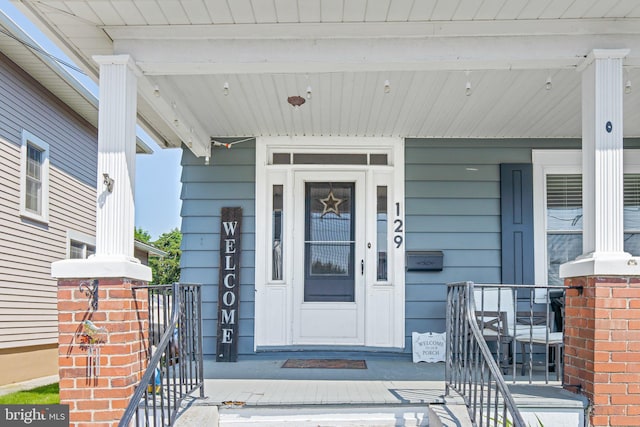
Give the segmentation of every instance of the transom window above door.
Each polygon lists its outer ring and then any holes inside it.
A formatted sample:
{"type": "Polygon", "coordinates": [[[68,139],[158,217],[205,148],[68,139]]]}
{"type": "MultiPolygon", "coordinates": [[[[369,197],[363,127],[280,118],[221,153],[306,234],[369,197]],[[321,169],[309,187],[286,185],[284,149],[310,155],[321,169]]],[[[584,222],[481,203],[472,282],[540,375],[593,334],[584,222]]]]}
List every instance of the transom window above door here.
{"type": "Polygon", "coordinates": [[[271,164],[276,165],[334,165],[375,165],[377,166],[389,164],[389,156],[385,153],[325,153],[287,152],[273,152],[271,158],[271,164]]]}

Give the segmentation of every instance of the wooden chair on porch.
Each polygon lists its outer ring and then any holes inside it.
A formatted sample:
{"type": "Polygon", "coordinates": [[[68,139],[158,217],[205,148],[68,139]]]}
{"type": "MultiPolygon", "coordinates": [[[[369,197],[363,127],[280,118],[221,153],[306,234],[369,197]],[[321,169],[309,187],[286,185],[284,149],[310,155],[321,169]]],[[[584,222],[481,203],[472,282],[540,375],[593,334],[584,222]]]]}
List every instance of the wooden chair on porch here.
{"type": "Polygon", "coordinates": [[[518,341],[532,335],[538,337],[545,334],[549,323],[546,318],[546,313],[523,311],[518,311],[513,287],[481,287],[474,289],[475,315],[485,341],[496,343],[496,359],[504,372],[509,367],[514,356],[511,351],[511,345],[517,336],[518,341]]]}

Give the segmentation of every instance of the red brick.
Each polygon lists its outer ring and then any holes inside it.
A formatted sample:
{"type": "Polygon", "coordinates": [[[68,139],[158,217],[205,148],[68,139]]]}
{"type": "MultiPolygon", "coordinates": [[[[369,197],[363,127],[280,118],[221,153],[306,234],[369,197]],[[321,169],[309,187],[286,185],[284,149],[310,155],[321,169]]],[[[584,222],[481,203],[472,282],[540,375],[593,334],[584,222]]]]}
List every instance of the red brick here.
{"type": "Polygon", "coordinates": [[[640,331],[611,331],[611,339],[615,341],[640,341],[640,331]]]}
{"type": "Polygon", "coordinates": [[[640,353],[624,352],[626,353],[612,353],[611,355],[612,361],[617,362],[640,362],[640,353]]]}
{"type": "MultiPolygon", "coordinates": [[[[116,426],[119,421],[121,417],[124,412],[123,410],[110,410],[108,411],[98,411],[94,413],[93,418],[96,421],[116,421],[116,426]]],[[[93,423],[92,426],[93,427],[93,423]]]]}
{"type": "Polygon", "coordinates": [[[627,298],[631,299],[635,298],[636,299],[640,299],[640,288],[638,287],[633,287],[635,288],[617,289],[612,289],[612,297],[617,298],[627,298]]]}
{"type": "Polygon", "coordinates": [[[640,426],[640,416],[619,416],[615,415],[610,417],[610,424],[613,426],[633,426],[635,427],[640,426]]]}
{"type": "Polygon", "coordinates": [[[611,382],[624,382],[629,384],[632,383],[640,383],[640,373],[630,373],[626,372],[628,373],[614,373],[610,374],[611,378],[611,382]]]}
{"type": "Polygon", "coordinates": [[[133,375],[128,377],[120,378],[112,378],[111,381],[111,386],[114,387],[122,387],[132,385],[137,383],[136,379],[133,375]]]}
{"type": "Polygon", "coordinates": [[[626,405],[596,405],[593,409],[593,415],[626,415],[626,405]]]}
{"type": "Polygon", "coordinates": [[[627,392],[627,384],[613,383],[615,384],[595,384],[593,390],[595,394],[626,394],[627,392]]]}
{"type": "Polygon", "coordinates": [[[594,366],[593,369],[594,372],[605,373],[615,373],[626,372],[628,371],[628,367],[627,363],[623,362],[613,363],[615,362],[610,362],[606,363],[599,363],[594,366]]]}
{"type": "Polygon", "coordinates": [[[640,311],[636,310],[625,309],[623,310],[611,310],[611,318],[614,319],[625,319],[629,320],[634,319],[640,319],[640,311]]]}
{"type": "Polygon", "coordinates": [[[609,421],[609,417],[605,415],[601,415],[599,416],[591,416],[590,420],[591,424],[591,426],[596,427],[608,427],[610,426],[609,421]]]}
{"type": "Polygon", "coordinates": [[[611,398],[611,404],[614,405],[640,405],[640,395],[612,395],[611,398]]]}
{"type": "Polygon", "coordinates": [[[615,299],[612,298],[608,299],[597,299],[595,302],[595,308],[605,308],[622,309],[626,309],[628,305],[626,299],[615,299]]]}
{"type": "Polygon", "coordinates": [[[599,341],[594,344],[594,348],[598,351],[627,351],[627,344],[628,343],[624,342],[599,341]]]}
{"type": "Polygon", "coordinates": [[[93,400],[76,400],[76,406],[78,410],[92,410],[109,409],[109,400],[91,399],[93,400]]]}
{"type": "Polygon", "coordinates": [[[88,421],[92,421],[92,412],[90,411],[73,411],[71,414],[71,411],[69,415],[70,417],[70,421],[82,422],[83,421],[87,422],[88,421]]]}

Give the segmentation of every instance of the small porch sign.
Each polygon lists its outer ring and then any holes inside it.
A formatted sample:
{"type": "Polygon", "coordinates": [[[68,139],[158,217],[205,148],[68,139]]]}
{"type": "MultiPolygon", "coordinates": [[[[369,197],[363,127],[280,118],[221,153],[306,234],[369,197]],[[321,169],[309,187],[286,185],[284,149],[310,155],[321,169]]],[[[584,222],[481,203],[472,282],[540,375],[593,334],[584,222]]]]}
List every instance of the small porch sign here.
{"type": "Polygon", "coordinates": [[[413,362],[415,363],[423,361],[426,362],[434,362],[445,361],[446,355],[446,333],[434,333],[432,332],[424,333],[412,332],[412,340],[413,362]]]}
{"type": "Polygon", "coordinates": [[[217,325],[217,345],[216,362],[236,362],[238,350],[238,332],[239,282],[240,237],[242,217],[242,207],[223,207],[221,211],[220,252],[217,325]]]}

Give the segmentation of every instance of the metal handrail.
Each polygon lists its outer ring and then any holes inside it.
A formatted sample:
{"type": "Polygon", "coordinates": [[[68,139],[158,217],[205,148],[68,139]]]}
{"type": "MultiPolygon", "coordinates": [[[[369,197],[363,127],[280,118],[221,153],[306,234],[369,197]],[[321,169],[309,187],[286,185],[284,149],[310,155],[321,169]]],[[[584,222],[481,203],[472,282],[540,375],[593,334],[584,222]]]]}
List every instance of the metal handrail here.
{"type": "MultiPolygon", "coordinates": [[[[138,287],[135,289],[146,289],[150,291],[166,292],[171,287],[172,296],[171,300],[172,308],[170,319],[165,313],[165,329],[149,361],[146,369],[118,425],[120,427],[128,427],[138,413],[141,403],[144,402],[144,410],[146,419],[141,423],[136,421],[135,425],[150,425],[148,404],[150,400],[155,417],[159,409],[161,420],[160,425],[173,425],[180,406],[184,398],[200,388],[200,397],[204,397],[204,384],[202,352],[202,326],[200,285],[188,285],[175,283],[171,285],[155,285],[138,287]],[[198,365],[187,373],[184,366],[180,366],[179,378],[173,368],[173,382],[168,368],[164,371],[166,380],[158,382],[158,377],[163,356],[167,359],[173,359],[171,346],[175,345],[176,331],[178,335],[179,361],[190,361],[187,349],[191,349],[193,354],[197,358],[198,365]],[[197,312],[196,319],[188,319],[184,309],[185,302],[181,291],[185,291],[189,288],[198,295],[194,305],[197,312]],[[193,374],[195,370],[196,382],[185,380],[186,374],[193,374]],[[172,395],[165,398],[163,392],[166,385],[172,395]],[[195,331],[184,332],[185,327],[195,328],[195,331]],[[188,337],[192,338],[191,348],[186,341],[188,337]],[[165,420],[165,407],[168,413],[165,420]]],[[[152,319],[152,308],[150,304],[150,323],[152,319]]],[[[153,425],[158,425],[158,420],[154,420],[153,425]]]]}
{"type": "Polygon", "coordinates": [[[476,321],[473,291],[473,282],[448,283],[447,292],[447,362],[445,368],[445,378],[446,394],[449,395],[450,389],[461,395],[465,402],[471,419],[475,425],[507,425],[508,419],[514,427],[527,427],[519,411],[496,362],[476,321]]]}

